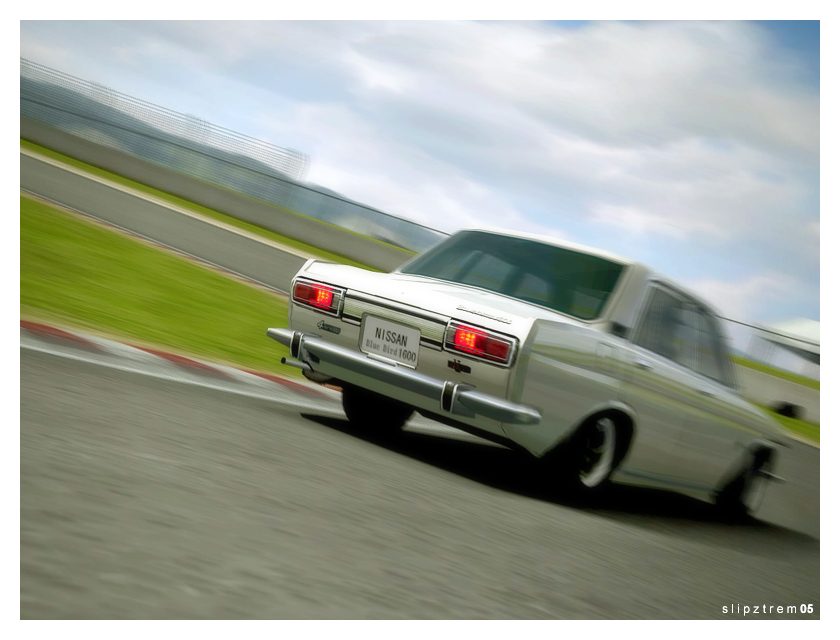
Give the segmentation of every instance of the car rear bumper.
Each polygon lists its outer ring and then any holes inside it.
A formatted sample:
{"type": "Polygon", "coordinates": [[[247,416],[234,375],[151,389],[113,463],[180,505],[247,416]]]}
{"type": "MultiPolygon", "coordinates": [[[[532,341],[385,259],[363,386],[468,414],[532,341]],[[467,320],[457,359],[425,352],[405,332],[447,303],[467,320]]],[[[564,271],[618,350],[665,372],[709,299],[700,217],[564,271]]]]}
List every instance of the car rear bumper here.
{"type": "Polygon", "coordinates": [[[541,412],[536,408],[511,402],[505,399],[481,392],[468,385],[425,375],[409,368],[383,361],[373,359],[357,351],[333,344],[319,337],[287,329],[270,328],[267,332],[268,336],[289,348],[295,361],[286,361],[287,364],[309,370],[376,391],[375,385],[380,384],[402,390],[408,395],[423,400],[424,408],[429,409],[431,403],[441,415],[469,418],[482,417],[508,424],[521,425],[533,425],[541,422],[541,412]]]}

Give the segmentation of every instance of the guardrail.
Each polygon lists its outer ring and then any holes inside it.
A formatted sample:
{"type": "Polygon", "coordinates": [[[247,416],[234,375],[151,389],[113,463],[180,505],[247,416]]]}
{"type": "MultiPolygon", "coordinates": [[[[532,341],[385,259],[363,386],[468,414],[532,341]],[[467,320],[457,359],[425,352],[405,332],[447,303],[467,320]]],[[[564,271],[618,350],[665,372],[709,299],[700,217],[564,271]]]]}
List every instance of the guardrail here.
{"type": "Polygon", "coordinates": [[[61,131],[32,119],[21,117],[20,126],[21,137],[64,154],[174,195],[323,249],[384,270],[390,270],[406,261],[413,254],[400,248],[359,235],[355,235],[340,227],[285,211],[270,204],[149,162],[118,150],[109,148],[61,131]]]}
{"type": "Polygon", "coordinates": [[[327,189],[302,182],[310,160],[304,153],[271,144],[211,123],[190,114],[183,114],[28,60],[21,58],[20,97],[21,116],[45,124],[57,130],[215,185],[230,189],[288,210],[340,226],[415,251],[425,250],[446,236],[442,232],[349,199],[327,189]]]}

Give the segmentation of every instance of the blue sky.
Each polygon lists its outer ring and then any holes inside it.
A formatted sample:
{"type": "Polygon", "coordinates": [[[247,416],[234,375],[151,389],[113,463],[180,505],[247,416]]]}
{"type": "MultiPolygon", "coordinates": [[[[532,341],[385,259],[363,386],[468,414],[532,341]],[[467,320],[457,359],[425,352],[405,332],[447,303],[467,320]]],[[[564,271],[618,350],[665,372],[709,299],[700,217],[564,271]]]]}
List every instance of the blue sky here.
{"type": "Polygon", "coordinates": [[[796,317],[819,319],[819,27],[817,22],[587,22],[583,23],[427,22],[21,22],[21,56],[274,143],[299,149],[311,156],[310,180],[380,208],[448,231],[471,226],[505,227],[549,234],[642,260],[709,298],[723,314],[750,322],[773,322],[796,317]]]}

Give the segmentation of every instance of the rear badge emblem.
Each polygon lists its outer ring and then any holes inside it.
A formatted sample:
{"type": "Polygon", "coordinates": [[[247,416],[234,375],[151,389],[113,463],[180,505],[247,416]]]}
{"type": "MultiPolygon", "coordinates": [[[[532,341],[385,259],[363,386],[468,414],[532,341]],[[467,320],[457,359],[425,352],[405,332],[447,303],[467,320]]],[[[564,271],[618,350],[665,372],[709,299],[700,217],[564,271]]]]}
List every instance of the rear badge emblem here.
{"type": "Polygon", "coordinates": [[[321,330],[332,333],[337,335],[341,333],[341,328],[333,325],[329,324],[322,320],[317,323],[317,328],[321,329],[321,330]]]}
{"type": "Polygon", "coordinates": [[[463,364],[459,361],[455,359],[448,361],[448,367],[459,373],[471,374],[471,367],[463,364]]]}

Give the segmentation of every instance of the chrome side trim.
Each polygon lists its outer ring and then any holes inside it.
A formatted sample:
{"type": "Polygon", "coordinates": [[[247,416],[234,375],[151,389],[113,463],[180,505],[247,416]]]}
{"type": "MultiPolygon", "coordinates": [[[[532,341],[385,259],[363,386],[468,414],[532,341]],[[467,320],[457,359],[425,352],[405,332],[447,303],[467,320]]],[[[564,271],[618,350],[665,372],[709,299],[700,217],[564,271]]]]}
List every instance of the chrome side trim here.
{"type": "Polygon", "coordinates": [[[519,425],[529,425],[538,424],[543,416],[537,408],[516,403],[478,391],[466,385],[432,377],[408,368],[371,359],[359,352],[335,345],[318,337],[287,329],[271,328],[266,331],[269,337],[287,346],[294,342],[298,344],[298,359],[311,367],[313,362],[329,364],[365,377],[373,382],[380,382],[397,386],[407,391],[431,400],[439,405],[441,413],[467,417],[481,416],[504,423],[519,425]],[[447,407],[441,406],[445,397],[447,407]]]}
{"type": "Polygon", "coordinates": [[[358,290],[348,290],[348,294],[351,298],[378,306],[383,306],[418,317],[425,318],[432,321],[444,324],[449,321],[449,316],[444,315],[424,309],[378,296],[371,295],[358,290]]]}

